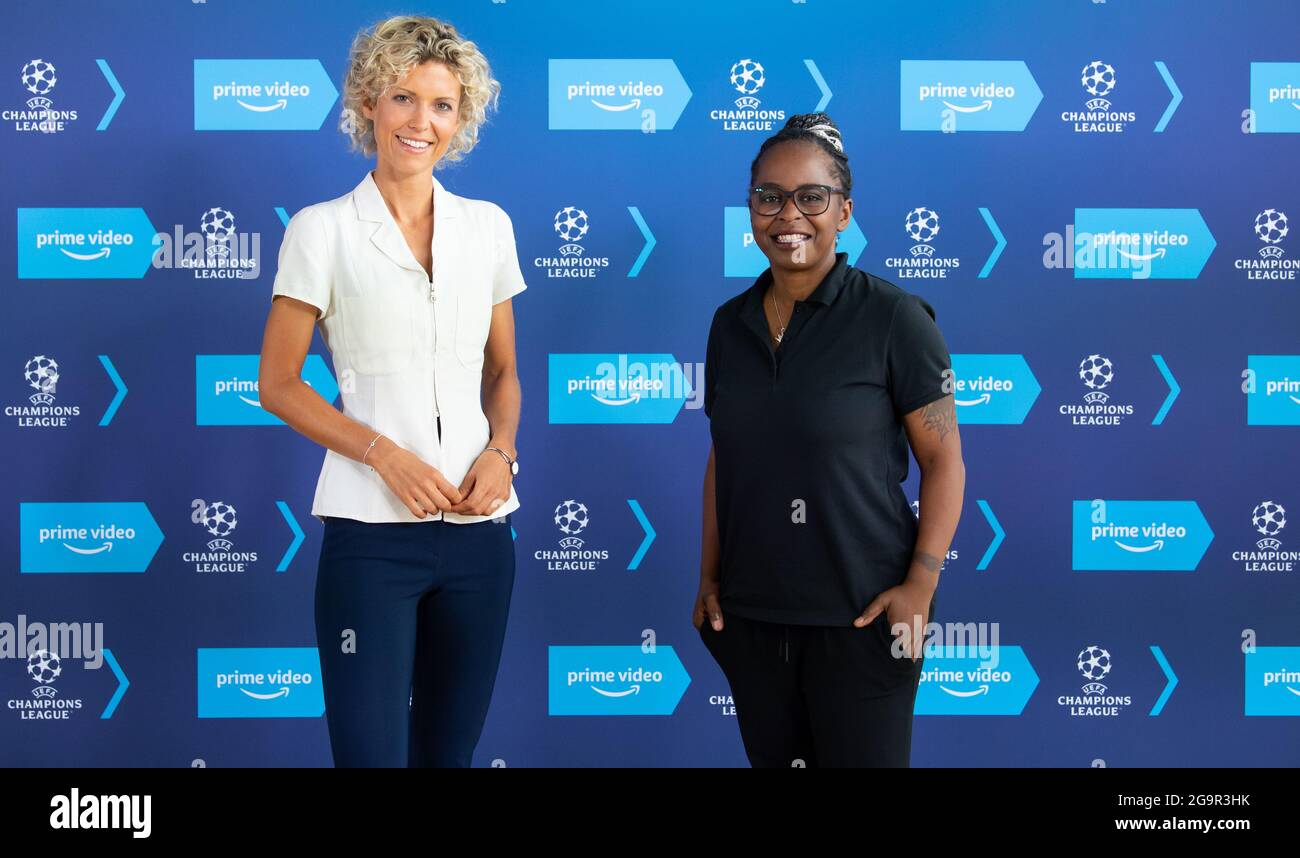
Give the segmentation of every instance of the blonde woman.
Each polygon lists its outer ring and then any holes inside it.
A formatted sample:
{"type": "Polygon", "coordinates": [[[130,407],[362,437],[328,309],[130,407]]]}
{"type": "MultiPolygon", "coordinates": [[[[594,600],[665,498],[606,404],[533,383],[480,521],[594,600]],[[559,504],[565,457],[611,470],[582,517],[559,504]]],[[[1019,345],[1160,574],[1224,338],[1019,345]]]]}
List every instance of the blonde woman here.
{"type": "Polygon", "coordinates": [[[262,406],[326,450],[311,511],[324,525],[315,596],[315,618],[330,741],[336,766],[468,766],[482,729],[499,663],[515,571],[511,515],[519,506],[513,483],[520,406],[511,297],[524,290],[510,219],[498,205],[449,193],[432,173],[442,162],[459,160],[473,148],[489,107],[495,107],[500,89],[479,49],[447,23],[423,16],[391,17],[356,36],[342,96],[353,146],[377,161],[349,194],[300,209],[286,227],[262,349],[259,388],[262,406]],[[332,355],[344,407],[340,413],[299,377],[316,326],[332,355]]]}

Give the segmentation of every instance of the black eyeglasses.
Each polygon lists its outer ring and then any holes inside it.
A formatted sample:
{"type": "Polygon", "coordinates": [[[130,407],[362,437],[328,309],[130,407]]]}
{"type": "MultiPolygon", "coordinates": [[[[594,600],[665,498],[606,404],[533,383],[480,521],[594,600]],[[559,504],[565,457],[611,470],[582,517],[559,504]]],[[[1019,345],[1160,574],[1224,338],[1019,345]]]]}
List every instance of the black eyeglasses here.
{"type": "Polygon", "coordinates": [[[792,191],[787,191],[776,185],[762,185],[751,188],[749,192],[748,203],[752,212],[762,216],[775,216],[783,210],[788,199],[794,197],[796,206],[801,213],[810,216],[820,215],[828,210],[832,193],[845,194],[843,189],[817,184],[801,185],[792,191]]]}

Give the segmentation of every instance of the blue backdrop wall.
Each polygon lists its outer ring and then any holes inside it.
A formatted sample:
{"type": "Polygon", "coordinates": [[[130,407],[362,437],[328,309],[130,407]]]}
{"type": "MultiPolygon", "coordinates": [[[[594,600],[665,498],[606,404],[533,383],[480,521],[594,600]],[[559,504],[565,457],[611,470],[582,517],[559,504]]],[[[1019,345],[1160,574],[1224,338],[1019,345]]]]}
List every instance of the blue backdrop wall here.
{"type": "MultiPolygon", "coordinates": [[[[698,579],[700,489],[709,436],[700,398],[706,333],[715,307],[750,284],[766,262],[746,241],[745,186],[756,147],[792,114],[825,108],[841,127],[855,178],[852,262],[929,300],[953,355],[967,472],[966,503],[938,593],[939,620],[996,630],[997,668],[978,673],[980,658],[936,652],[918,694],[913,765],[1300,765],[1300,560],[1285,511],[1300,511],[1300,294],[1285,213],[1300,211],[1296,134],[1300,129],[1300,13],[1291,2],[601,2],[210,2],[25,4],[5,11],[0,94],[5,152],[3,406],[5,528],[0,533],[0,762],[11,765],[329,765],[311,612],[321,524],[308,513],[323,450],[256,408],[257,360],[284,221],[300,207],[347,193],[372,164],[346,150],[337,95],[352,34],[389,14],[416,12],[447,18],[486,52],[504,95],[473,154],[438,175],[454,193],[497,201],[512,217],[528,289],[514,301],[523,399],[517,581],[506,649],[476,765],[739,765],[745,762],[725,682],[688,622],[698,579]],[[690,392],[613,413],[567,394],[563,383],[623,354],[681,374],[690,392]],[[154,262],[154,234],[217,236],[201,265],[154,262]],[[545,558],[572,537],[598,558],[592,569],[560,570],[545,558]],[[632,671],[601,687],[567,681],[566,670],[601,663],[632,671]],[[560,531],[556,510],[585,508],[587,525],[560,531]],[[212,98],[214,84],[289,84],[212,98]],[[615,85],[596,99],[586,83],[615,85]]],[[[336,393],[329,353],[317,338],[305,375],[327,396],[336,393]]]]}

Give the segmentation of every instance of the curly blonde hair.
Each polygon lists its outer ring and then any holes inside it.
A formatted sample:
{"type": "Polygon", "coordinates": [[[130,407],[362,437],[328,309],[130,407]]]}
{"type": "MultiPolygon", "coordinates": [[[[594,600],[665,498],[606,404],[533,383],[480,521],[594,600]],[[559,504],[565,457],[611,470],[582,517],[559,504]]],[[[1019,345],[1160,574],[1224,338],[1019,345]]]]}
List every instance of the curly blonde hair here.
{"type": "Polygon", "coordinates": [[[361,107],[368,100],[373,107],[387,89],[412,68],[430,59],[446,65],[461,82],[462,96],[459,105],[459,126],[442,161],[459,161],[476,145],[480,126],[486,122],[488,107],[497,108],[501,84],[491,76],[489,64],[474,42],[464,39],[450,23],[424,16],[395,16],[357,33],[350,50],[349,63],[343,90],[343,108],[339,129],[350,137],[350,147],[370,158],[376,151],[373,122],[364,116],[361,107]]]}

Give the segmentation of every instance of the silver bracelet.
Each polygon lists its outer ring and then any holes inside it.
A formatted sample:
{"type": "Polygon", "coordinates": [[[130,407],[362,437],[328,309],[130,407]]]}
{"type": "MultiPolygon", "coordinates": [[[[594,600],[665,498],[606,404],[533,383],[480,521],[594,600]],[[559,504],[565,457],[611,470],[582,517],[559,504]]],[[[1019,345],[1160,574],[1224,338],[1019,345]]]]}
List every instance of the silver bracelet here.
{"type": "MultiPolygon", "coordinates": [[[[370,450],[374,448],[379,438],[384,436],[380,432],[370,443],[367,449],[363,454],[360,462],[364,465],[366,464],[365,460],[370,450]]],[[[373,466],[368,466],[373,473],[374,470],[373,466]]]]}

